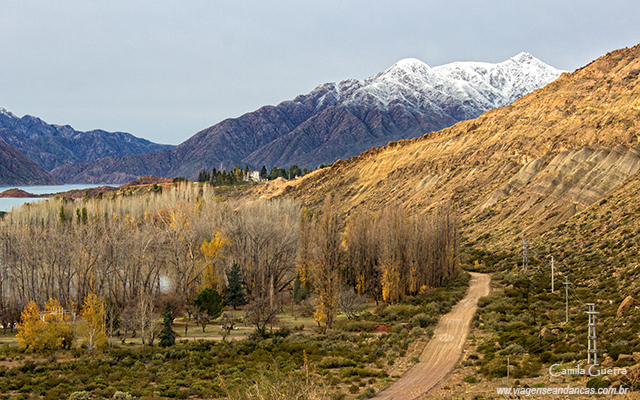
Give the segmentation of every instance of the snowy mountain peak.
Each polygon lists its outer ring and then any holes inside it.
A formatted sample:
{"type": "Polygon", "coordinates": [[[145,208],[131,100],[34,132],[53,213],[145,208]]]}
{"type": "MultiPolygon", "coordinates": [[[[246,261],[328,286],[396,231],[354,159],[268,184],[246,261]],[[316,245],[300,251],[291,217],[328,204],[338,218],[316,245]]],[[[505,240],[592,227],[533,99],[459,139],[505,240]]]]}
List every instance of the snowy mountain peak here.
{"type": "Polygon", "coordinates": [[[14,117],[16,116],[10,112],[10,111],[5,108],[1,106],[0,107],[0,114],[5,115],[9,117],[15,118],[14,117]]]}
{"type": "Polygon", "coordinates": [[[321,95],[317,107],[323,107],[329,104],[340,104],[350,107],[380,107],[387,110],[393,104],[403,104],[426,114],[435,114],[456,119],[473,118],[491,109],[510,104],[518,98],[555,80],[562,72],[542,62],[528,53],[523,52],[503,62],[494,64],[479,62],[456,62],[432,68],[423,62],[414,58],[402,59],[385,71],[364,80],[351,79],[336,83],[323,84],[312,93],[321,95]]]}
{"type": "Polygon", "coordinates": [[[414,70],[429,68],[429,66],[420,60],[413,58],[408,58],[400,60],[396,63],[390,68],[387,71],[395,69],[414,70]]]}
{"type": "Polygon", "coordinates": [[[509,59],[519,63],[523,63],[530,62],[534,60],[540,62],[539,60],[534,57],[529,53],[525,52],[522,52],[511,58],[509,59]]]}

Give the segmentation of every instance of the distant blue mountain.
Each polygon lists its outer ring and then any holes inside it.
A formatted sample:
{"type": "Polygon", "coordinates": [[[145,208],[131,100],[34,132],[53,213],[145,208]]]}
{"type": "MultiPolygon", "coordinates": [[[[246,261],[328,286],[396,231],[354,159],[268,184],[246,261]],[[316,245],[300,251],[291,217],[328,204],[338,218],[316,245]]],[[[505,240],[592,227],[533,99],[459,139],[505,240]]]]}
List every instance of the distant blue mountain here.
{"type": "Polygon", "coordinates": [[[56,167],[63,165],[81,162],[93,161],[103,157],[137,155],[170,149],[174,146],[154,143],[123,132],[108,132],[101,130],[94,130],[86,132],[77,131],[68,125],[61,126],[49,124],[37,117],[26,115],[21,118],[16,116],[5,108],[0,107],[0,138],[17,150],[45,169],[50,171],[56,167]]]}

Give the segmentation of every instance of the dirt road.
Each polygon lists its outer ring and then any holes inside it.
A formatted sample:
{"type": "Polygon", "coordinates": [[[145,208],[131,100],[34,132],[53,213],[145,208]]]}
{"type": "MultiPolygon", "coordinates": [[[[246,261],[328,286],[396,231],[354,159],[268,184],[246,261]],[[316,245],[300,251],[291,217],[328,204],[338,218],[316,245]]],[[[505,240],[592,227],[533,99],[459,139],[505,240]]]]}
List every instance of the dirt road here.
{"type": "Polygon", "coordinates": [[[478,298],[489,295],[490,287],[490,279],[489,275],[477,273],[471,273],[472,277],[467,295],[447,314],[442,317],[434,331],[434,335],[425,348],[417,364],[409,371],[391,386],[379,393],[376,399],[413,400],[423,395],[431,389],[451,371],[459,360],[468,332],[470,323],[477,308],[478,298]]]}

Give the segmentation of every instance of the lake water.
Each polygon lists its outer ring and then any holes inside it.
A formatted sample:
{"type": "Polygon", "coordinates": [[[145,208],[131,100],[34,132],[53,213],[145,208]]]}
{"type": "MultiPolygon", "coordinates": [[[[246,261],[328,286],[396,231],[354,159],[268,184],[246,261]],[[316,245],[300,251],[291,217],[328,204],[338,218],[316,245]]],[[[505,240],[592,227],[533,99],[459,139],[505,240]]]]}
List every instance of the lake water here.
{"type": "MultiPolygon", "coordinates": [[[[63,192],[78,189],[85,189],[102,186],[106,184],[67,184],[65,185],[56,185],[34,186],[4,186],[0,187],[0,192],[13,188],[20,189],[33,194],[43,194],[63,192]]],[[[18,207],[27,202],[36,202],[43,199],[41,198],[0,198],[0,211],[10,211],[14,207],[18,207]]]]}

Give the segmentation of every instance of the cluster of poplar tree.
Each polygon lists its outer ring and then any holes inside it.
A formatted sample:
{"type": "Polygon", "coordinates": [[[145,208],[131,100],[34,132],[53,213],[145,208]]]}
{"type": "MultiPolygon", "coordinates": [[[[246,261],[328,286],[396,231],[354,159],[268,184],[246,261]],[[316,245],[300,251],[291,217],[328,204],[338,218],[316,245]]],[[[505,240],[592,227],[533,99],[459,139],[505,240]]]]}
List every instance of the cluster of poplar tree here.
{"type": "Polygon", "coordinates": [[[316,298],[314,320],[319,324],[331,328],[337,309],[341,289],[344,285],[377,301],[398,302],[407,294],[418,294],[430,288],[445,285],[456,276],[458,261],[458,235],[455,217],[449,205],[439,207],[429,216],[409,216],[400,204],[390,204],[380,212],[360,211],[349,217],[344,232],[330,197],[326,197],[321,213],[315,217],[308,211],[302,211],[300,235],[300,277],[302,281],[310,281],[315,291],[316,298]]]}
{"type": "Polygon", "coordinates": [[[429,217],[409,217],[399,206],[389,207],[378,214],[364,212],[352,215],[345,224],[328,197],[322,209],[313,214],[294,200],[232,201],[217,198],[213,186],[179,183],[139,196],[47,200],[10,211],[0,223],[0,312],[6,327],[31,300],[42,307],[51,298],[56,299],[66,308],[77,310],[89,294],[97,294],[125,316],[128,312],[137,316],[153,314],[153,303],[160,311],[165,304],[154,300],[171,298],[172,309],[189,311],[198,293],[207,288],[215,289],[224,295],[228,289],[231,271],[239,268],[243,289],[246,294],[248,316],[256,326],[264,327],[279,310],[281,294],[291,289],[291,284],[298,276],[313,288],[317,322],[330,328],[336,313],[340,287],[348,285],[355,291],[389,302],[399,301],[407,293],[416,293],[428,287],[442,285],[452,278],[457,261],[457,236],[453,214],[449,208],[440,208],[429,217]]]}

